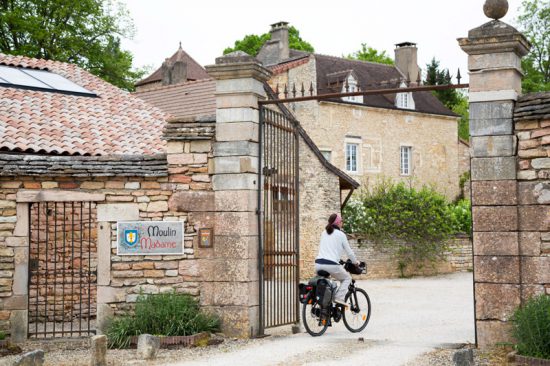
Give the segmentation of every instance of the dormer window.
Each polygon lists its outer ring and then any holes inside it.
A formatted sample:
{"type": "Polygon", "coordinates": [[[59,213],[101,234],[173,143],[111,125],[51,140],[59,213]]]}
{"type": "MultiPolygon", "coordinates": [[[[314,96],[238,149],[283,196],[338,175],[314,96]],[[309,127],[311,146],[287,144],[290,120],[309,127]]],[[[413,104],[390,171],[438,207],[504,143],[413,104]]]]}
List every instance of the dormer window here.
{"type": "MultiPolygon", "coordinates": [[[[404,93],[397,93],[395,103],[396,107],[403,109],[408,109],[413,110],[415,109],[415,105],[414,100],[412,94],[412,92],[408,92],[404,93]]],[[[401,83],[400,87],[405,89],[406,85],[405,83],[401,83]]]]}
{"type": "MultiPolygon", "coordinates": [[[[341,92],[344,93],[348,93],[357,92],[358,90],[357,83],[358,85],[356,78],[350,73],[347,78],[347,90],[346,88],[346,84],[343,85],[341,92]]],[[[359,103],[363,103],[363,96],[349,96],[347,97],[343,97],[342,100],[350,102],[359,103]]]]}
{"type": "MultiPolygon", "coordinates": [[[[350,70],[344,70],[327,74],[328,89],[335,93],[351,93],[355,92],[360,91],[359,80],[356,74],[353,70],[349,69],[350,70]]],[[[343,101],[355,103],[363,103],[363,96],[346,96],[341,98],[342,102],[343,101]]]]}

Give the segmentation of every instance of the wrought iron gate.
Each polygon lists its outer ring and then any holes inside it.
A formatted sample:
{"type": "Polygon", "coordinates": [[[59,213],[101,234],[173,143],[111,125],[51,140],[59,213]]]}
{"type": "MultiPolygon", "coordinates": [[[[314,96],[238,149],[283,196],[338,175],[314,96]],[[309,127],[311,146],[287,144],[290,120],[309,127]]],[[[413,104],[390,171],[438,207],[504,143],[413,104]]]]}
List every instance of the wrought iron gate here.
{"type": "Polygon", "coordinates": [[[29,255],[29,269],[28,332],[29,338],[41,338],[87,336],[95,333],[97,260],[96,251],[95,204],[91,202],[46,202],[42,203],[33,203],[30,208],[29,255]]]}
{"type": "Polygon", "coordinates": [[[261,244],[260,263],[260,312],[261,334],[265,328],[295,323],[299,320],[299,306],[297,291],[299,276],[299,164],[298,135],[296,127],[297,122],[283,114],[260,106],[259,206],[259,217],[261,244]]]}

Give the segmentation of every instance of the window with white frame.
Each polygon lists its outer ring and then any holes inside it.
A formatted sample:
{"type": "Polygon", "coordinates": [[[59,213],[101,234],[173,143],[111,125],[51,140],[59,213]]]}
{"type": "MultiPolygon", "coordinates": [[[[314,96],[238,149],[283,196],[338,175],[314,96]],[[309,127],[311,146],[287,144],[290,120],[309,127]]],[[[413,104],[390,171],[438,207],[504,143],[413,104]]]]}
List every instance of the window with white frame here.
{"type": "Polygon", "coordinates": [[[324,158],[329,162],[331,162],[331,156],[332,152],[329,150],[321,150],[321,152],[324,158]]]}
{"type": "MultiPolygon", "coordinates": [[[[358,87],[357,86],[357,80],[351,75],[349,75],[347,79],[347,89],[345,83],[342,87],[341,93],[350,93],[354,92],[359,91],[358,87]]],[[[347,97],[343,97],[342,100],[345,101],[357,103],[363,103],[363,96],[349,96],[347,97]]]]}
{"type": "MultiPolygon", "coordinates": [[[[413,97],[411,92],[406,92],[408,93],[398,93],[396,96],[395,103],[398,108],[415,110],[415,105],[413,97]]],[[[406,83],[403,83],[399,86],[402,88],[406,87],[406,83]]]]}
{"type": "Polygon", "coordinates": [[[400,174],[403,175],[407,175],[405,176],[411,175],[412,169],[412,147],[410,146],[401,146],[400,149],[400,174]]]}
{"type": "Polygon", "coordinates": [[[346,170],[349,172],[353,173],[357,173],[358,171],[358,150],[359,144],[353,143],[346,143],[346,170]]]}

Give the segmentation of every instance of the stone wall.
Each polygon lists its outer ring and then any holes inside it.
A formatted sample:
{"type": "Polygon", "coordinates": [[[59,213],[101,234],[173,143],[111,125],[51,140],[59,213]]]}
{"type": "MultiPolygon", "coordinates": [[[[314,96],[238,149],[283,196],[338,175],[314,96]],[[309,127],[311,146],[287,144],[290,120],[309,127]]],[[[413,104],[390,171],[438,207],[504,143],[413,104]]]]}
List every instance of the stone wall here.
{"type": "Polygon", "coordinates": [[[514,110],[515,133],[518,139],[518,209],[520,236],[520,279],[522,286],[522,301],[536,294],[545,293],[550,295],[550,154],[550,115],[548,111],[550,104],[550,93],[526,94],[519,98],[514,110]]]}
{"type": "MultiPolygon", "coordinates": [[[[93,285],[90,290],[90,310],[93,314],[97,303],[98,330],[101,330],[107,317],[123,313],[132,308],[139,292],[156,293],[174,290],[200,296],[200,276],[196,254],[198,228],[210,227],[212,220],[208,221],[202,210],[214,210],[196,201],[181,203],[187,197],[211,191],[208,163],[212,155],[213,122],[189,123],[189,128],[175,124],[165,133],[179,133],[181,137],[176,144],[168,142],[169,155],[152,159],[144,157],[49,157],[1,154],[0,161],[4,162],[0,176],[0,329],[12,334],[13,341],[26,340],[27,316],[43,318],[43,313],[27,313],[29,288],[27,283],[29,260],[29,207],[39,207],[32,202],[41,202],[41,210],[48,204],[50,215],[55,202],[90,201],[92,225],[83,236],[83,246],[91,246],[91,261],[85,260],[78,263],[58,252],[57,266],[61,266],[60,258],[65,258],[65,270],[97,268],[97,291],[93,285]],[[116,222],[125,221],[185,221],[185,246],[183,255],[161,256],[118,256],[116,250],[116,222]]],[[[46,299],[52,307],[54,292],[58,303],[61,287],[54,288],[50,282],[61,277],[52,273],[53,262],[44,258],[45,242],[42,238],[38,265],[44,268],[48,262],[48,288],[40,288],[40,299],[46,299]]],[[[30,247],[37,252],[36,238],[37,228],[34,219],[30,247]]],[[[50,250],[55,244],[51,236],[54,222],[50,222],[50,250]]],[[[74,299],[69,289],[64,288],[66,299],[74,299]]],[[[48,318],[54,316],[48,308],[48,318]]],[[[31,285],[31,296],[36,291],[31,285]]],[[[78,229],[74,235],[80,236],[78,229]]],[[[58,236],[64,235],[58,230],[58,236]]]]}
{"type": "MultiPolygon", "coordinates": [[[[398,278],[401,274],[398,268],[398,263],[392,250],[383,247],[363,238],[354,238],[350,240],[350,245],[354,251],[359,260],[366,261],[368,269],[367,274],[359,277],[363,279],[382,278],[398,278]]],[[[445,260],[433,264],[428,264],[420,269],[408,268],[405,274],[413,276],[442,274],[469,271],[473,270],[473,263],[472,244],[469,237],[457,237],[449,241],[449,250],[445,255],[445,260]]]]}
{"type": "Polygon", "coordinates": [[[326,225],[329,216],[333,213],[340,212],[340,197],[339,178],[333,173],[327,170],[321,163],[318,158],[304,141],[300,139],[300,241],[300,278],[306,278],[311,277],[314,273],[314,261],[318,253],[320,236],[326,225]]]}

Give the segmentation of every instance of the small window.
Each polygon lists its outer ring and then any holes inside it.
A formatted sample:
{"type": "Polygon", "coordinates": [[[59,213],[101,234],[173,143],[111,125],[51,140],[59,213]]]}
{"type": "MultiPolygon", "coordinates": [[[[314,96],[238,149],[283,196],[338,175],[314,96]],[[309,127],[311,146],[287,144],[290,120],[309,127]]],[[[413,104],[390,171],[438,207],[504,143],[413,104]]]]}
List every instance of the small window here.
{"type": "Polygon", "coordinates": [[[346,145],[346,169],[348,172],[357,173],[358,171],[358,144],[348,143],[346,145]]]}
{"type": "Polygon", "coordinates": [[[400,174],[403,175],[411,175],[412,151],[412,147],[410,146],[401,146],[400,151],[400,174]]]}
{"type": "Polygon", "coordinates": [[[331,162],[331,151],[329,150],[321,150],[321,152],[324,158],[329,162],[331,162]]]}

